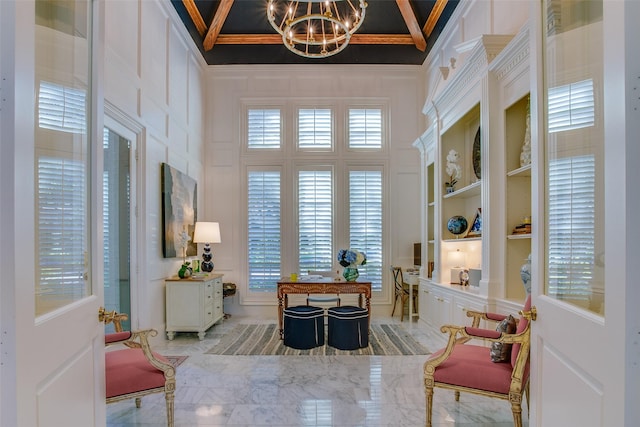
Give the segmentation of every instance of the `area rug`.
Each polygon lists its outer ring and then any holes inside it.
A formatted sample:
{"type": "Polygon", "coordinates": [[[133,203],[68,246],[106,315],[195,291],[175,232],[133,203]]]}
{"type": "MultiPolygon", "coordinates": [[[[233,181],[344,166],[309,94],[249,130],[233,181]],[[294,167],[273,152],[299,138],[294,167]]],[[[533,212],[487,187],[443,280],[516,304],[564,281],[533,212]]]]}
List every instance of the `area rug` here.
{"type": "Polygon", "coordinates": [[[285,346],[279,336],[278,326],[274,324],[242,324],[237,326],[222,337],[219,343],[205,353],[207,354],[226,355],[380,355],[384,356],[403,355],[426,355],[431,353],[424,346],[419,343],[400,325],[388,324],[371,324],[368,347],[351,351],[337,349],[326,344],[322,346],[307,350],[299,350],[285,346]]]}
{"type": "Polygon", "coordinates": [[[162,356],[167,359],[170,364],[175,368],[176,368],[182,364],[188,357],[189,356],[162,356]]]}

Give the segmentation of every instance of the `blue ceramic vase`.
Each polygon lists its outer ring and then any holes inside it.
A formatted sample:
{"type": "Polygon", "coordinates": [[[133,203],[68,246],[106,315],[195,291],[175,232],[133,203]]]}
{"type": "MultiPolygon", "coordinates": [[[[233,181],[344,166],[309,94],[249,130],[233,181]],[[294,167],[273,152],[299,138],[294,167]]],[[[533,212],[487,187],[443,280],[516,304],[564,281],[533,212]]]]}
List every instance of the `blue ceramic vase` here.
{"type": "Polygon", "coordinates": [[[357,268],[351,267],[345,267],[343,273],[343,277],[344,277],[346,281],[351,282],[355,281],[359,276],[359,272],[358,272],[357,268]]]}

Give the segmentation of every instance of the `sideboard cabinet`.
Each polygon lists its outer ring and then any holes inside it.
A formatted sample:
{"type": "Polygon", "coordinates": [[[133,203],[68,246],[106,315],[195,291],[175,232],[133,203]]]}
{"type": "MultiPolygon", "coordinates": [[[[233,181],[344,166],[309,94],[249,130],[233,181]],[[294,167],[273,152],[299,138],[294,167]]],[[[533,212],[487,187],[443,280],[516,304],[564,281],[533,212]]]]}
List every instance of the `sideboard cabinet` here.
{"type": "Polygon", "coordinates": [[[168,339],[172,340],[177,332],[197,332],[200,340],[204,339],[206,330],[223,318],[223,289],[222,274],[210,274],[203,278],[191,278],[187,279],[173,278],[165,280],[166,290],[166,331],[168,339]]]}

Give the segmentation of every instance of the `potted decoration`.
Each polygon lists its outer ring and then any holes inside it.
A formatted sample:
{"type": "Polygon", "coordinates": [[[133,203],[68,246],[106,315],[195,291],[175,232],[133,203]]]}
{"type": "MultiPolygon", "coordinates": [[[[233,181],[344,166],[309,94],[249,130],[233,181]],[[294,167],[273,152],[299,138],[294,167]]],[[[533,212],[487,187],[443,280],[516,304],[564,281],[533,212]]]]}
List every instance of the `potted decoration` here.
{"type": "Polygon", "coordinates": [[[448,154],[446,160],[447,160],[446,167],[446,173],[448,176],[448,180],[445,184],[446,193],[453,193],[455,190],[454,186],[458,181],[461,175],[461,166],[457,163],[459,159],[459,155],[455,149],[451,149],[448,154]]]}
{"type": "Polygon", "coordinates": [[[344,267],[343,276],[347,282],[351,282],[356,280],[359,276],[357,266],[366,264],[366,255],[365,253],[355,249],[340,249],[337,256],[337,259],[340,265],[344,267]]]}

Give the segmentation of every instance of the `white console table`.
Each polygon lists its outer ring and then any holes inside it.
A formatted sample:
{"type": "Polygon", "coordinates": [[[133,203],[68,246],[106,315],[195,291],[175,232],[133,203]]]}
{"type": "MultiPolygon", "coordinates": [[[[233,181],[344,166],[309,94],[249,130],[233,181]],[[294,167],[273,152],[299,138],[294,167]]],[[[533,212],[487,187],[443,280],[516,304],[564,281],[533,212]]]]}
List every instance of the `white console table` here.
{"type": "Polygon", "coordinates": [[[197,332],[200,340],[204,339],[206,330],[223,318],[223,291],[222,274],[210,273],[206,277],[185,279],[173,278],[165,280],[166,290],[166,328],[167,338],[171,341],[175,336],[175,332],[197,332]]]}

